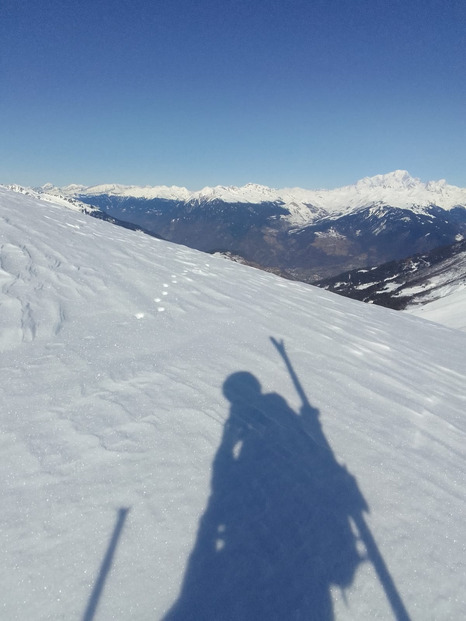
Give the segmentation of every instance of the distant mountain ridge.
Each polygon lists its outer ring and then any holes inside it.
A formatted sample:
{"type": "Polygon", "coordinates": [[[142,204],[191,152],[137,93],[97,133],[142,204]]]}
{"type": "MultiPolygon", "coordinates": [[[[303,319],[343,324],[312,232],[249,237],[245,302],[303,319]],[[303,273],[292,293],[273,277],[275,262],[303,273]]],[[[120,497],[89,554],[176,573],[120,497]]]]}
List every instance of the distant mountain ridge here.
{"type": "Polygon", "coordinates": [[[375,266],[460,241],[466,234],[466,189],[447,184],[445,180],[424,182],[409,175],[408,171],[398,170],[391,173],[363,178],[355,184],[332,190],[274,189],[255,184],[248,184],[242,187],[220,186],[193,191],[173,186],[138,187],[112,184],[87,187],[78,185],[57,188],[48,184],[37,190],[44,195],[71,198],[96,207],[113,218],[136,226],[170,241],[210,253],[219,252],[232,254],[246,262],[288,277],[308,282],[315,282],[353,269],[375,266]]]}
{"type": "Polygon", "coordinates": [[[36,188],[39,192],[85,199],[89,197],[106,196],[152,200],[157,199],[181,202],[202,203],[220,201],[225,203],[252,204],[256,205],[274,203],[279,204],[289,211],[288,219],[294,224],[308,224],[328,215],[341,215],[371,204],[388,205],[392,207],[407,208],[420,212],[432,205],[448,210],[458,206],[466,206],[466,189],[447,184],[445,180],[423,182],[402,169],[393,172],[364,178],[352,185],[330,190],[310,190],[297,187],[293,188],[276,189],[261,185],[249,183],[242,187],[226,186],[205,187],[201,190],[191,191],[184,187],[172,186],[134,186],[114,184],[87,186],[74,184],[59,188],[49,184],[36,188]]]}

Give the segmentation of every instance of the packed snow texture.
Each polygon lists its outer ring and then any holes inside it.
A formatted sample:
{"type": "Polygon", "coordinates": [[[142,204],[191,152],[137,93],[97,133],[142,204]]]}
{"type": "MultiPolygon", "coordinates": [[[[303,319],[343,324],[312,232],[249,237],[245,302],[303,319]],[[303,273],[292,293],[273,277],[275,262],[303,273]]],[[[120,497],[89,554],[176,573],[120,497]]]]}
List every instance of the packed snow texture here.
{"type": "Polygon", "coordinates": [[[1,618],[11,620],[209,620],[454,619],[466,619],[465,573],[466,549],[465,455],[466,451],[465,334],[406,314],[368,305],[99,221],[66,207],[0,188],[2,408],[1,413],[1,618]]]}

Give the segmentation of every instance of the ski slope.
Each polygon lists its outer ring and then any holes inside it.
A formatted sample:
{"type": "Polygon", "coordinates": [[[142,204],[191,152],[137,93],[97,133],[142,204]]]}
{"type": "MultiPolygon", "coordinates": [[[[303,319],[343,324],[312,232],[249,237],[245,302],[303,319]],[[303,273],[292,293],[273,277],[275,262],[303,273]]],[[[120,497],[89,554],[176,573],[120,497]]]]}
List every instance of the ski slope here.
{"type": "Polygon", "coordinates": [[[63,206],[0,188],[1,452],[1,618],[11,620],[230,620],[466,619],[465,572],[466,334],[410,315],[355,302],[321,290],[113,226],[63,206]]]}

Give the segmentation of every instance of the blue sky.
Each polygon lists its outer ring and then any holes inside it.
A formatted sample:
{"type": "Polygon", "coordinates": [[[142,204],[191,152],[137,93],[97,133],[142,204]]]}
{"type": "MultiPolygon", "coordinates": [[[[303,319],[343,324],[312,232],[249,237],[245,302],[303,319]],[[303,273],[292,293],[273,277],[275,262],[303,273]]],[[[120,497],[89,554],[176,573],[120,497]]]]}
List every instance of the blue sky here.
{"type": "Polygon", "coordinates": [[[466,187],[466,54],[465,50],[466,4],[463,0],[157,0],[1,0],[0,7],[0,182],[37,185],[50,181],[58,185],[75,183],[176,184],[196,190],[206,185],[241,185],[250,181],[271,186],[334,187],[354,182],[361,177],[403,168],[424,180],[446,178],[449,183],[466,187]]]}

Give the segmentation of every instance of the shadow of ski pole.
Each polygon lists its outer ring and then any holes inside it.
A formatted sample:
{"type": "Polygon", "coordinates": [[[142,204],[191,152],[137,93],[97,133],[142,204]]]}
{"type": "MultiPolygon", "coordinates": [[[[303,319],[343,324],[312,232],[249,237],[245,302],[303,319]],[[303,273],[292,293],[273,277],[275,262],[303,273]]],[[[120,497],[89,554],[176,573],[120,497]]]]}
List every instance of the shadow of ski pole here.
{"type": "Polygon", "coordinates": [[[100,568],[99,574],[90,597],[86,610],[83,617],[82,621],[93,621],[105,584],[106,580],[111,568],[114,556],[123,527],[130,508],[119,508],[117,521],[104,558],[100,568]]]}

